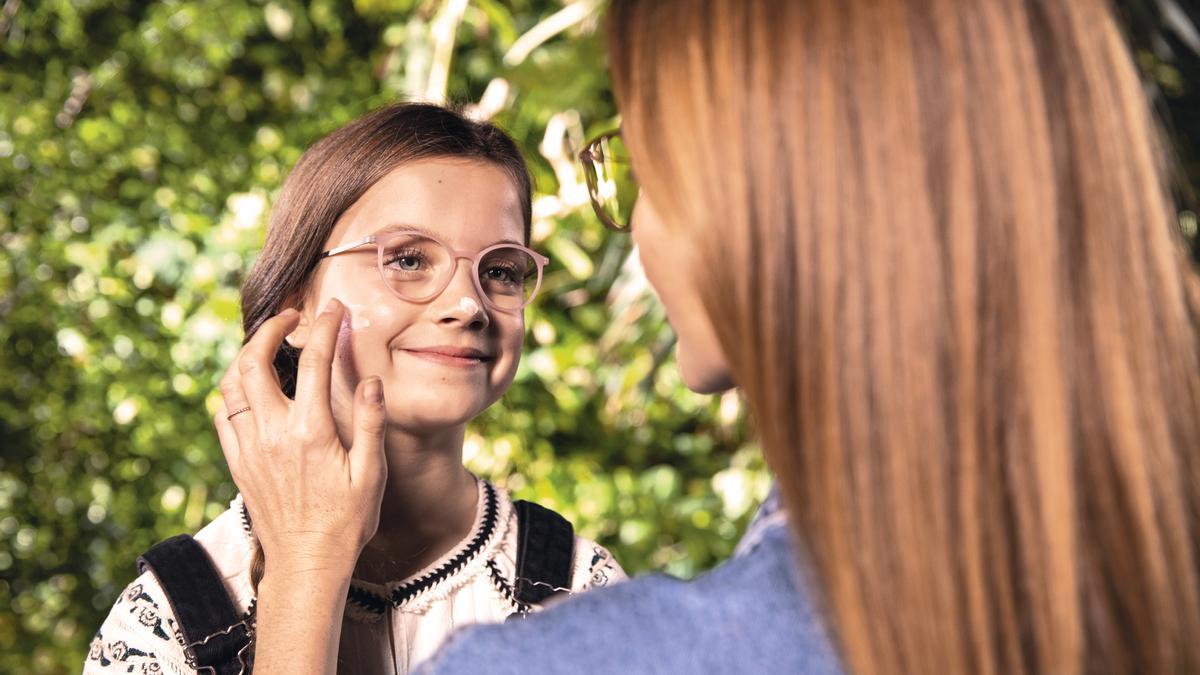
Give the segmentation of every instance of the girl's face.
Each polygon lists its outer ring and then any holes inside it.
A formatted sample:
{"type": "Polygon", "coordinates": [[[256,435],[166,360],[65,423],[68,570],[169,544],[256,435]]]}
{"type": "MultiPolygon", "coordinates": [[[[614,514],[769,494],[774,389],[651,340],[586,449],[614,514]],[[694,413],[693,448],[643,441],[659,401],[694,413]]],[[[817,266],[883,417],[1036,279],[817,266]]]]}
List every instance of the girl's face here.
{"type": "MultiPolygon", "coordinates": [[[[288,342],[302,348],[309,326],[331,298],[337,298],[348,308],[338,339],[333,368],[331,400],[337,420],[350,422],[354,389],[360,380],[377,374],[383,382],[389,424],[416,434],[434,433],[466,422],[497,400],[510,385],[519,362],[524,332],[523,314],[496,311],[487,306],[472,281],[473,270],[469,260],[458,259],[451,282],[441,294],[421,304],[396,297],[379,276],[375,246],[367,245],[321,260],[301,309],[303,320],[288,342]]],[[[429,232],[451,248],[471,255],[497,243],[524,244],[524,224],[520,194],[512,179],[500,168],[488,162],[439,157],[406,163],[386,174],[339,218],[323,250],[351,243],[389,226],[404,225],[429,232]]]]}
{"type": "Polygon", "coordinates": [[[693,279],[698,262],[693,238],[668,231],[644,189],[634,207],[631,224],[632,231],[646,275],[664,306],[670,323],[678,338],[676,352],[682,378],[687,388],[700,393],[715,393],[735,386],[728,364],[693,279]]]}

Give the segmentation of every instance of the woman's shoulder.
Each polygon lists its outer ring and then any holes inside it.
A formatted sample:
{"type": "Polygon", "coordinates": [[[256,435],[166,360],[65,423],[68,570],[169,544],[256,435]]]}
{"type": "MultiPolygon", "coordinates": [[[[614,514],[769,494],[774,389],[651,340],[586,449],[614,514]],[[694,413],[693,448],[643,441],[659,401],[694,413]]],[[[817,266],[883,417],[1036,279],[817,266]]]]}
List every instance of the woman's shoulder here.
{"type": "MultiPolygon", "coordinates": [[[[92,641],[84,665],[83,673],[193,673],[184,651],[182,634],[171,605],[171,600],[153,573],[147,570],[139,574],[119,595],[92,641]]],[[[208,556],[240,613],[248,612],[252,599],[249,580],[249,562],[252,549],[242,504],[239,497],[216,519],[196,533],[195,538],[208,556]]]]}
{"type": "Polygon", "coordinates": [[[663,575],[649,575],[570,599],[527,619],[498,626],[482,626],[458,633],[419,673],[464,673],[477,663],[507,664],[497,672],[524,672],[532,668],[546,672],[574,672],[586,664],[613,666],[639,672],[785,671],[807,673],[839,673],[837,661],[797,576],[785,526],[763,536],[757,545],[691,582],[663,575]]]}

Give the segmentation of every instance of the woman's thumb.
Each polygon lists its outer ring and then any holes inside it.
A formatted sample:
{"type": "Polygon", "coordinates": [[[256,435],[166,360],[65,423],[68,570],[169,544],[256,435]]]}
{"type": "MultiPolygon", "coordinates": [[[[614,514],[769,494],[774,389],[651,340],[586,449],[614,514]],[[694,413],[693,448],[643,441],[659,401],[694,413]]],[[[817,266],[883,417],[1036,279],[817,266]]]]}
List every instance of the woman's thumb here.
{"type": "Polygon", "coordinates": [[[353,473],[358,477],[366,477],[379,474],[384,464],[383,457],[383,433],[386,419],[383,388],[379,377],[370,377],[359,384],[355,397],[353,411],[354,423],[353,442],[349,452],[353,473]]]}

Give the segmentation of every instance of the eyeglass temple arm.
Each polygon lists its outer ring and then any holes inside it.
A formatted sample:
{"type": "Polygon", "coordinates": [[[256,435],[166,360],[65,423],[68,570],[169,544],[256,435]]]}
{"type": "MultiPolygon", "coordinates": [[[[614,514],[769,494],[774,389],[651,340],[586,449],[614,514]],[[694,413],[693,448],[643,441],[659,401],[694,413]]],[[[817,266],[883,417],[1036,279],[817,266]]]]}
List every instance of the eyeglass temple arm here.
{"type": "Polygon", "coordinates": [[[376,235],[370,235],[362,239],[330,249],[321,253],[318,259],[324,258],[339,254],[364,245],[375,243],[376,239],[376,235]]]}
{"type": "Polygon", "coordinates": [[[592,153],[592,148],[604,141],[620,135],[623,130],[619,127],[594,137],[578,154],[579,159],[585,161],[599,161],[600,157],[592,153]]]}

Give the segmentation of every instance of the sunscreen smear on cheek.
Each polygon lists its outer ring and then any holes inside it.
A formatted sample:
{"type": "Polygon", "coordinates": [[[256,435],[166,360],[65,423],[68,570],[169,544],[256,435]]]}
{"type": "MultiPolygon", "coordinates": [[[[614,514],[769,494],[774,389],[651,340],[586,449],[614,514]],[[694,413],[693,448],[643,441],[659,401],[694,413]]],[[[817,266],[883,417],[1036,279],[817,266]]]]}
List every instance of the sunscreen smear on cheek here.
{"type": "Polygon", "coordinates": [[[370,327],[371,324],[366,315],[366,306],[350,304],[347,306],[350,311],[348,313],[350,320],[349,326],[351,330],[361,330],[370,327]]]}
{"type": "Polygon", "coordinates": [[[351,347],[351,338],[353,319],[353,315],[352,311],[347,311],[343,316],[341,323],[339,326],[336,343],[336,353],[343,358],[348,358],[351,347]]]}

